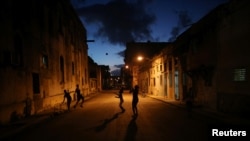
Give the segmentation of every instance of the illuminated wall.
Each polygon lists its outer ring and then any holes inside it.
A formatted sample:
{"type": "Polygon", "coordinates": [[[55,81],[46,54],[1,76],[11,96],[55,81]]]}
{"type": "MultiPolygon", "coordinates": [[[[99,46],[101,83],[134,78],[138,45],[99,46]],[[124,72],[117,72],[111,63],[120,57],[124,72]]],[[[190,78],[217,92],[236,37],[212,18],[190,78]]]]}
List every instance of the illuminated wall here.
{"type": "MultiPolygon", "coordinates": [[[[56,0],[52,2],[50,1],[34,1],[28,4],[17,0],[13,0],[11,1],[5,2],[2,10],[6,13],[0,17],[2,18],[0,25],[1,34],[0,43],[1,46],[0,51],[0,98],[0,124],[22,117],[31,115],[42,111],[52,107],[59,103],[61,103],[63,99],[63,90],[66,89],[72,92],[74,91],[76,84],[79,84],[81,90],[84,95],[89,94],[88,63],[86,29],[83,27],[81,22],[68,1],[64,1],[56,0]]],[[[73,93],[70,94],[74,97],[73,93]]]]}

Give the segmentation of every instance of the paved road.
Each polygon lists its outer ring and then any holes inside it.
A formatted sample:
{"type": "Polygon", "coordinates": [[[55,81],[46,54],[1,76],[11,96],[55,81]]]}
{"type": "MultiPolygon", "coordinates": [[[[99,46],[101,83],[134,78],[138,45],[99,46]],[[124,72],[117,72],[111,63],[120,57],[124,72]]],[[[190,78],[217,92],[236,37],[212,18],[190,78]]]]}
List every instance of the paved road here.
{"type": "Polygon", "coordinates": [[[96,96],[85,102],[83,108],[79,107],[45,122],[11,137],[9,140],[28,141],[71,141],[75,140],[96,141],[171,141],[176,141],[180,140],[191,141],[201,141],[206,140],[209,133],[208,126],[215,124],[218,124],[218,121],[198,114],[193,114],[191,118],[189,118],[186,110],[169,104],[149,97],[139,97],[138,110],[139,114],[136,118],[132,117],[131,102],[131,94],[124,92],[124,103],[123,105],[126,110],[123,114],[119,107],[119,99],[115,97],[114,92],[99,93],[96,96]]]}

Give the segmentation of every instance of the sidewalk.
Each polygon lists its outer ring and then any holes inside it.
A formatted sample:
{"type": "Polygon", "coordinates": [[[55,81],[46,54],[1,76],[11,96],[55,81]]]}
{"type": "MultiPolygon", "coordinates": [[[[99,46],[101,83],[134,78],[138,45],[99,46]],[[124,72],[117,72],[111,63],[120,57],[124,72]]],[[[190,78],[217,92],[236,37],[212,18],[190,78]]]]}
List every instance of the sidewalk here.
{"type": "MultiPolygon", "coordinates": [[[[250,126],[250,119],[240,117],[236,116],[234,116],[222,113],[210,110],[200,106],[196,106],[198,107],[194,107],[192,111],[195,113],[201,114],[223,122],[226,123],[230,124],[234,124],[250,126]]],[[[165,102],[174,106],[176,106],[180,108],[186,108],[186,107],[185,103],[180,101],[168,100],[168,99],[161,96],[147,95],[145,96],[149,97],[165,102]]]]}
{"type": "MultiPolygon", "coordinates": [[[[15,122],[9,123],[5,125],[1,126],[0,127],[0,140],[6,139],[6,138],[11,136],[12,135],[19,133],[25,129],[27,129],[33,127],[38,124],[40,124],[47,121],[48,120],[50,120],[60,115],[68,112],[67,107],[66,109],[66,104],[62,106],[64,107],[60,109],[54,107],[50,109],[44,111],[31,116],[26,118],[22,118],[15,122]]],[[[85,101],[95,96],[97,94],[92,94],[85,97],[85,101]]],[[[71,108],[73,108],[74,104],[71,104],[71,108]]]]}

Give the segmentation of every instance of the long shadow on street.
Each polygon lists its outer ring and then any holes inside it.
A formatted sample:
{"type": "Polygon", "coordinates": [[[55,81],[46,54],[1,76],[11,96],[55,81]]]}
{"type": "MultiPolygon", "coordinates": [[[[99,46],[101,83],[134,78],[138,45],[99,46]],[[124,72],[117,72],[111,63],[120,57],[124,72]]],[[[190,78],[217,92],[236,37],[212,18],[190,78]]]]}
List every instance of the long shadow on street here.
{"type": "Polygon", "coordinates": [[[115,114],[114,113],[113,117],[109,118],[110,119],[105,119],[103,123],[95,128],[96,133],[97,132],[100,132],[104,130],[107,126],[107,125],[113,121],[113,120],[117,119],[119,115],[123,113],[124,112],[119,112],[115,114]]]}
{"type": "Polygon", "coordinates": [[[133,141],[137,139],[135,139],[137,132],[138,128],[136,122],[137,116],[134,116],[129,123],[127,128],[126,135],[124,139],[124,141],[133,141]]]}

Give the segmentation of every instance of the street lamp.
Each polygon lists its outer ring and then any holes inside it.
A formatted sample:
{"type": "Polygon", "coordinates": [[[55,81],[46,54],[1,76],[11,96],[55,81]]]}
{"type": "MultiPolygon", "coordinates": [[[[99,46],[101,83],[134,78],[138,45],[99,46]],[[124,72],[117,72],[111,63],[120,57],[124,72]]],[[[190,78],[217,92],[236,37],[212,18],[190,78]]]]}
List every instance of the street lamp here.
{"type": "Polygon", "coordinates": [[[138,57],[137,55],[137,61],[140,61],[138,62],[145,60],[150,61],[151,59],[147,57],[139,55],[138,57]]]}
{"type": "Polygon", "coordinates": [[[138,62],[137,67],[136,71],[137,75],[136,74],[137,85],[139,85],[141,89],[144,92],[142,93],[148,92],[149,88],[149,84],[150,76],[149,70],[151,65],[151,59],[144,56],[139,55],[138,57],[137,55],[137,61],[141,63],[139,63],[138,62]]]}
{"type": "Polygon", "coordinates": [[[138,61],[142,61],[144,58],[142,56],[138,56],[137,59],[138,61]]]}

